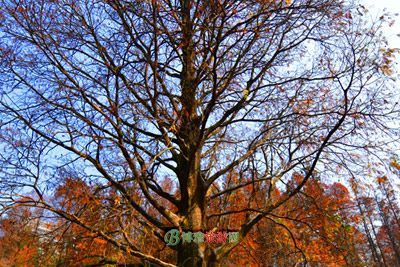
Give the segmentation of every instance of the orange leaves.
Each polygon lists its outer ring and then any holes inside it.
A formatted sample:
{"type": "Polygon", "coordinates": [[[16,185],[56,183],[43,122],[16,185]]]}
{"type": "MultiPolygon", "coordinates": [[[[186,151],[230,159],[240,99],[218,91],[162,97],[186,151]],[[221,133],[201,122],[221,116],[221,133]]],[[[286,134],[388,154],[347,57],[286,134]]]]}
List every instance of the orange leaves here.
{"type": "Polygon", "coordinates": [[[27,208],[18,207],[7,212],[7,218],[1,217],[0,220],[0,266],[35,266],[35,260],[39,255],[39,251],[38,238],[32,234],[31,230],[33,223],[28,221],[33,219],[31,217],[32,215],[27,208]]]}
{"type": "Polygon", "coordinates": [[[18,6],[17,10],[19,13],[23,13],[25,10],[26,9],[21,6],[18,6]]]}
{"type": "MultiPolygon", "coordinates": [[[[350,226],[348,221],[350,216],[343,212],[351,203],[348,190],[345,186],[339,183],[335,183],[331,185],[327,185],[311,178],[304,188],[304,195],[296,196],[282,207],[280,211],[283,217],[291,218],[295,218],[299,221],[292,221],[289,219],[284,220],[285,224],[290,228],[294,236],[297,236],[298,245],[310,260],[322,263],[325,266],[331,266],[331,262],[336,262],[338,266],[342,266],[345,255],[341,253],[337,250],[337,246],[345,248],[350,245],[349,236],[353,235],[354,229],[350,226]],[[331,246],[329,239],[335,242],[336,246],[331,246]]],[[[293,175],[296,180],[301,179],[301,175],[293,175]]]]}
{"type": "Polygon", "coordinates": [[[116,196],[114,200],[114,202],[115,206],[119,206],[121,203],[121,197],[117,196],[116,196]]]}
{"type": "Polygon", "coordinates": [[[377,179],[377,183],[380,184],[385,183],[387,180],[388,179],[387,176],[381,176],[383,177],[378,177],[377,179]]]}
{"type": "MultiPolygon", "coordinates": [[[[239,263],[245,258],[251,266],[267,266],[271,261],[275,261],[278,266],[292,266],[297,262],[301,262],[300,249],[310,261],[317,262],[323,266],[344,266],[346,257],[351,253],[356,230],[353,226],[354,221],[349,211],[349,207],[353,206],[348,189],[342,183],[325,184],[315,179],[310,179],[303,188],[303,193],[295,196],[266,216],[267,218],[259,223],[256,228],[252,230],[243,242],[241,247],[236,248],[234,252],[229,257],[229,262],[239,263]],[[256,254],[255,258],[248,257],[256,254]]],[[[222,206],[227,210],[236,212],[220,217],[220,221],[212,219],[210,223],[214,226],[222,222],[221,227],[238,227],[246,221],[246,209],[257,209],[263,206],[267,193],[256,186],[244,186],[218,201],[212,208],[212,213],[219,213],[222,206]],[[260,193],[253,194],[253,189],[260,193]]],[[[288,192],[282,192],[274,187],[270,203],[286,197],[288,192]]],[[[245,183],[246,178],[232,173],[226,179],[235,184],[245,183]]],[[[303,181],[304,177],[300,172],[293,172],[290,187],[303,181]]]]}
{"type": "Polygon", "coordinates": [[[294,98],[290,100],[290,105],[294,111],[300,114],[305,114],[311,110],[314,104],[314,100],[312,95],[311,95],[306,98],[302,99],[296,99],[294,98]]]}
{"type": "Polygon", "coordinates": [[[55,195],[55,198],[66,210],[71,211],[76,210],[83,206],[91,203],[91,197],[90,188],[86,184],[86,183],[79,179],[75,178],[68,177],[63,185],[57,188],[55,195]]]}
{"type": "Polygon", "coordinates": [[[94,241],[96,243],[102,246],[107,244],[107,241],[104,240],[99,238],[95,238],[94,241]]]}
{"type": "Polygon", "coordinates": [[[340,197],[348,196],[349,195],[349,191],[348,191],[347,187],[345,187],[342,183],[336,182],[331,186],[331,187],[335,189],[336,195],[340,197]]]}
{"type": "Polygon", "coordinates": [[[304,176],[296,172],[292,175],[292,176],[295,182],[298,184],[304,179],[304,176]]]}

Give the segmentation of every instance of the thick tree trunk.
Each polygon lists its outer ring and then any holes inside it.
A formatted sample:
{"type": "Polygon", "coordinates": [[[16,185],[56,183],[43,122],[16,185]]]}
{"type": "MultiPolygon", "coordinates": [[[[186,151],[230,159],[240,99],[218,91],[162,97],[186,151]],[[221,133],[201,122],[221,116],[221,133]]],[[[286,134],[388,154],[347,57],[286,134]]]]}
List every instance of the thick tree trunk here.
{"type": "MultiPolygon", "coordinates": [[[[195,63],[196,53],[193,41],[193,21],[191,17],[191,0],[181,0],[182,9],[181,13],[182,19],[182,67],[180,80],[181,92],[180,99],[181,107],[179,118],[177,135],[180,149],[179,159],[177,161],[177,171],[180,187],[181,198],[179,206],[179,213],[184,219],[180,226],[185,231],[192,233],[205,230],[205,199],[207,190],[204,179],[201,174],[201,153],[202,149],[201,120],[197,113],[197,108],[198,102],[196,98],[197,84],[197,80],[194,61],[195,63]]],[[[207,249],[205,243],[190,242],[185,244],[181,242],[177,250],[178,254],[177,266],[220,266],[217,261],[217,257],[211,249],[207,249]]]]}
{"type": "Polygon", "coordinates": [[[182,243],[178,249],[178,256],[177,265],[182,267],[186,266],[201,267],[203,263],[203,256],[200,248],[197,244],[192,242],[192,243],[183,244],[182,243]]]}
{"type": "MultiPolygon", "coordinates": [[[[185,219],[180,227],[186,232],[193,232],[202,231],[206,228],[204,227],[205,197],[205,185],[200,173],[200,152],[194,152],[189,158],[189,160],[185,157],[181,159],[181,166],[179,166],[181,173],[181,177],[180,179],[182,196],[181,201],[180,213],[185,219]]],[[[207,259],[204,243],[198,243],[192,242],[184,244],[181,239],[178,249],[178,259],[177,266],[209,266],[204,264],[207,259]]]]}
{"type": "Polygon", "coordinates": [[[182,267],[222,267],[222,263],[218,260],[215,254],[211,249],[206,247],[206,244],[201,244],[197,245],[197,244],[192,242],[184,245],[181,245],[178,251],[178,257],[177,266],[182,267]]]}

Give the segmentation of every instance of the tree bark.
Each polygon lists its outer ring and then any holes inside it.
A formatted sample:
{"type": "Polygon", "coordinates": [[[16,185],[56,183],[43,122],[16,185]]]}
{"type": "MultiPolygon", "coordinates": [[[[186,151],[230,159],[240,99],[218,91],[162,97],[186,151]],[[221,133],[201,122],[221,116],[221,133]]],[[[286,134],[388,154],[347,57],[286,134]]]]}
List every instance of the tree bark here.
{"type": "MultiPolygon", "coordinates": [[[[181,102],[180,120],[177,134],[179,141],[180,152],[177,169],[180,186],[181,198],[179,209],[180,215],[186,219],[182,222],[181,226],[184,231],[196,232],[204,229],[205,198],[206,192],[205,182],[201,175],[201,152],[200,119],[197,113],[196,91],[197,87],[195,73],[195,51],[193,41],[193,28],[190,13],[190,1],[186,0],[181,2],[182,6],[182,61],[181,82],[180,80],[181,89],[180,104],[181,102]]],[[[193,242],[184,244],[181,242],[178,248],[178,266],[202,266],[207,257],[205,257],[205,244],[197,244],[193,242]]]]}

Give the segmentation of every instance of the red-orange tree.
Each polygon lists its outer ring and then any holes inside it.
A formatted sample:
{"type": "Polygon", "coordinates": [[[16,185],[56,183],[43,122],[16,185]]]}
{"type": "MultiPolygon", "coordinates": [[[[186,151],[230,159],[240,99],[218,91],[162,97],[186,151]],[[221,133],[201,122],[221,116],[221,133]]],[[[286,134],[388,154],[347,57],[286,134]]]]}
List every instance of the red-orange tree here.
{"type": "Polygon", "coordinates": [[[9,209],[17,204],[44,209],[84,229],[126,254],[162,266],[217,266],[249,233],[255,226],[301,191],[320,163],[325,163],[327,169],[346,159],[346,147],[367,148],[360,138],[351,138],[364,128],[373,127],[380,130],[393,110],[393,98],[382,81],[392,73],[391,64],[395,50],[386,47],[377,25],[364,25],[360,18],[364,11],[361,6],[339,0],[265,1],[261,0],[181,1],[158,0],[146,1],[106,0],[0,0],[0,60],[1,186],[3,208],[9,209]],[[217,248],[202,244],[180,244],[173,259],[161,260],[157,253],[145,246],[139,246],[140,239],[136,234],[151,235],[163,242],[164,231],[174,228],[196,231],[213,227],[213,220],[225,220],[232,207],[222,205],[219,214],[209,214],[211,199],[221,201],[234,191],[252,190],[241,196],[240,236],[239,243],[224,244],[217,248]],[[92,189],[93,199],[82,189],[78,204],[53,201],[50,197],[63,181],[65,171],[73,173],[92,189]],[[89,208],[98,209],[97,220],[107,220],[115,226],[111,229],[86,217],[89,208]],[[289,183],[295,173],[299,173],[301,178],[278,198],[273,197],[275,191],[289,183]],[[255,196],[259,188],[262,199],[257,207],[244,208],[255,196]],[[24,195],[28,190],[30,199],[22,202],[14,195],[24,195]],[[130,218],[138,224],[139,232],[131,231],[130,218]],[[96,195],[107,197],[96,204],[96,195]],[[169,183],[161,183],[163,177],[168,177],[169,183]]]}
{"type": "Polygon", "coordinates": [[[41,252],[39,240],[37,235],[35,235],[35,229],[38,227],[33,219],[34,217],[28,209],[19,207],[8,212],[7,215],[0,220],[0,266],[36,266],[40,261],[41,252]]]}
{"type": "MultiPolygon", "coordinates": [[[[346,187],[339,183],[328,185],[321,182],[316,179],[311,179],[305,186],[303,192],[295,196],[280,207],[267,215],[265,220],[259,223],[246,237],[241,246],[224,261],[224,266],[246,265],[248,262],[255,266],[298,266],[306,262],[310,266],[362,266],[363,260],[359,258],[360,252],[357,247],[362,241],[363,235],[358,231],[359,226],[358,217],[354,209],[354,204],[346,187]]],[[[265,192],[259,191],[253,195],[251,203],[243,204],[244,195],[252,191],[248,187],[246,191],[238,192],[226,199],[231,207],[231,214],[227,220],[213,223],[221,228],[239,227],[242,220],[239,215],[243,209],[256,209],[263,202],[265,192]]],[[[275,199],[285,198],[286,193],[276,190],[273,194],[275,199]]],[[[295,175],[292,187],[302,180],[300,175],[295,175]]],[[[213,209],[214,213],[219,212],[218,205],[213,209]]]]}

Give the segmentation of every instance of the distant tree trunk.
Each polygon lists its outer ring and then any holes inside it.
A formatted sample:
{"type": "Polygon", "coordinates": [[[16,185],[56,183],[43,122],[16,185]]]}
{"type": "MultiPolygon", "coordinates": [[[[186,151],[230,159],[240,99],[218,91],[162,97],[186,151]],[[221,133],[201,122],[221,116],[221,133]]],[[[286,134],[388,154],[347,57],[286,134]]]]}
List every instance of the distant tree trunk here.
{"type": "Polygon", "coordinates": [[[400,226],[400,221],[397,215],[397,214],[399,211],[395,203],[396,203],[396,198],[394,194],[389,192],[389,189],[393,190],[393,188],[390,183],[389,180],[386,180],[386,184],[385,182],[380,184],[381,190],[381,191],[385,196],[388,206],[392,213],[394,220],[399,228],[400,226]],[[388,187],[384,186],[387,185],[388,187]]]}
{"type": "Polygon", "coordinates": [[[395,239],[394,238],[394,234],[392,230],[392,227],[388,219],[387,215],[384,211],[382,205],[378,199],[376,193],[375,195],[375,199],[379,212],[381,218],[384,226],[387,231],[387,235],[389,239],[391,245],[394,252],[394,255],[397,267],[398,266],[400,266],[400,251],[395,239]]]}
{"type": "Polygon", "coordinates": [[[378,266],[387,266],[382,264],[381,258],[378,252],[375,244],[370,232],[365,218],[366,218],[365,214],[363,210],[360,202],[357,196],[356,195],[357,207],[358,209],[362,218],[365,234],[366,234],[373,259],[378,266]]]}

